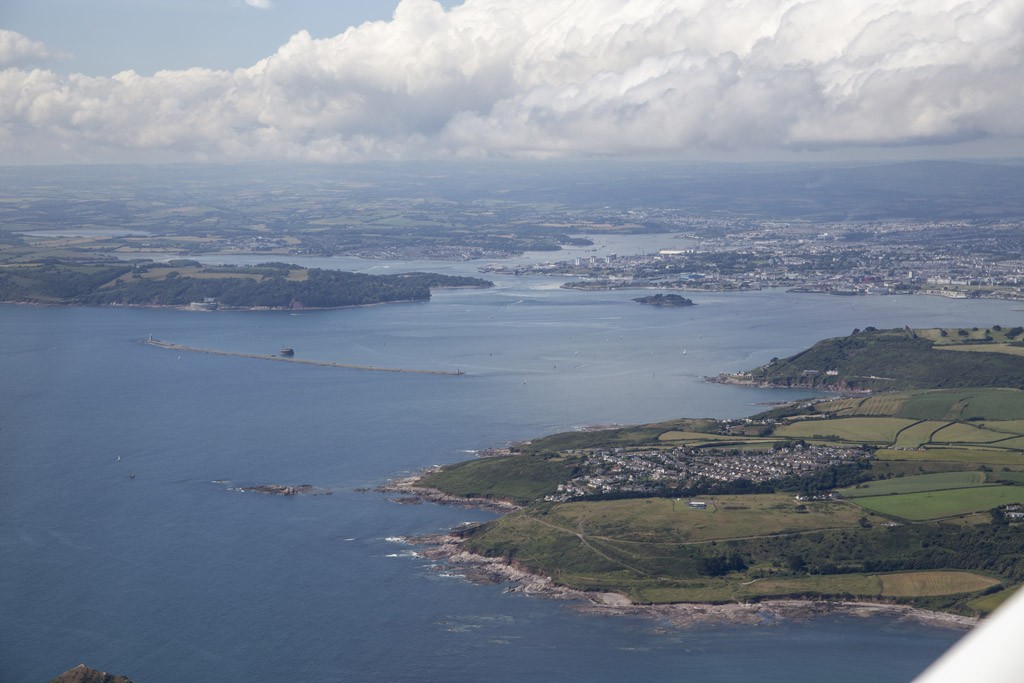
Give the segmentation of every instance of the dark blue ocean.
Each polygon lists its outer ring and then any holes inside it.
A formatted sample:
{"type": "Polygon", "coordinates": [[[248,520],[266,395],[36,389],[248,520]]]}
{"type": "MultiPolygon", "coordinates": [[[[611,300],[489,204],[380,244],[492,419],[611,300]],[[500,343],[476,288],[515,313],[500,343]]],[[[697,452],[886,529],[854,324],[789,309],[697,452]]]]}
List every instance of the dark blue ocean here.
{"type": "MultiPolygon", "coordinates": [[[[693,295],[695,308],[663,310],[631,303],[634,292],[576,292],[558,289],[559,280],[503,277],[495,289],[441,291],[429,302],[314,312],[193,313],[173,310],[0,306],[0,681],[43,681],[78,663],[128,675],[138,682],[271,680],[318,681],[511,680],[614,681],[908,681],[962,634],[883,619],[832,618],[760,627],[705,627],[679,632],[653,620],[583,616],[554,601],[503,593],[504,586],[475,585],[434,569],[388,537],[441,531],[465,521],[488,519],[487,513],[428,505],[396,505],[382,495],[355,491],[433,464],[464,460],[475,449],[590,424],[649,421],[687,415],[740,416],[796,394],[704,384],[701,375],[748,368],[859,326],[1021,324],[1022,315],[1010,303],[957,301],[926,297],[832,297],[775,292],[693,295]],[[170,351],[138,344],[149,335],[187,345],[268,354],[287,344],[300,357],[370,365],[465,371],[458,377],[364,372],[170,351]],[[309,484],[332,490],[334,495],[283,497],[229,491],[230,486],[258,483],[309,484]]],[[[472,265],[434,264],[436,271],[473,273],[472,265]]],[[[390,264],[395,271],[425,264],[390,264]]]]}

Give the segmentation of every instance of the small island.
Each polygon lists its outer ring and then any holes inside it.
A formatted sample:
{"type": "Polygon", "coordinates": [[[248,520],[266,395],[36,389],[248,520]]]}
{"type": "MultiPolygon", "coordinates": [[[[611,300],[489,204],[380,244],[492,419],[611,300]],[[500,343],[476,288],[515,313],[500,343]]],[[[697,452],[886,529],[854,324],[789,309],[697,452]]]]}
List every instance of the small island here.
{"type": "Polygon", "coordinates": [[[673,293],[667,294],[659,294],[635,298],[631,300],[642,304],[663,307],[684,307],[696,305],[691,299],[673,293]]]}
{"type": "Polygon", "coordinates": [[[1024,390],[982,373],[969,384],[952,383],[963,375],[956,361],[991,355],[1024,364],[1012,342],[1021,332],[994,326],[986,330],[860,330],[846,342],[827,341],[782,362],[800,368],[803,356],[847,379],[870,368],[889,367],[888,389],[853,397],[805,399],[741,419],[682,418],[659,423],[557,434],[517,444],[497,455],[435,468],[391,485],[388,490],[428,501],[481,506],[504,513],[494,521],[455,528],[447,535],[409,540],[426,546],[425,556],[458,566],[468,577],[513,582],[516,590],[575,599],[595,611],[653,615],[684,625],[706,620],[754,623],[837,611],[884,614],[963,627],[994,610],[1024,582],[1024,390]],[[856,349],[856,363],[823,366],[822,347],[856,349]],[[908,364],[906,352],[945,354],[945,375],[928,362],[908,364]]]}

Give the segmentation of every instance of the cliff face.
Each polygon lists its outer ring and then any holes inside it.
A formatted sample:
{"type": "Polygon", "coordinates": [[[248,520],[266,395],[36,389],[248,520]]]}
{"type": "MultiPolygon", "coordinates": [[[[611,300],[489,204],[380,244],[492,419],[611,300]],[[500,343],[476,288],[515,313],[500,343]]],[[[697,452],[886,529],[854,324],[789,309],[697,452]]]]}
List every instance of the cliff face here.
{"type": "Polygon", "coordinates": [[[121,675],[110,674],[92,669],[83,664],[79,665],[50,680],[49,683],[133,683],[130,679],[121,675]]]}

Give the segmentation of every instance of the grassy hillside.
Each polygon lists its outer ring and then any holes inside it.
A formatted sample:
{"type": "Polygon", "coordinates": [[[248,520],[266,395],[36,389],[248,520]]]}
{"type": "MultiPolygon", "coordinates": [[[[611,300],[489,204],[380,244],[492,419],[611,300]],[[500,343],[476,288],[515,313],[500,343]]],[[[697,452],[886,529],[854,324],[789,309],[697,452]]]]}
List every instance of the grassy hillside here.
{"type": "Polygon", "coordinates": [[[557,582],[586,590],[615,590],[639,602],[720,602],[784,596],[886,597],[912,602],[928,596],[930,606],[972,613],[968,602],[991,590],[1024,578],[1020,555],[1024,535],[1019,528],[944,524],[881,525],[882,519],[843,502],[799,503],[784,495],[716,496],[707,509],[693,509],[681,501],[658,499],[572,503],[543,508],[527,508],[481,527],[466,542],[467,549],[484,555],[502,557],[535,572],[554,577],[557,582]]]}
{"type": "MultiPolygon", "coordinates": [[[[1024,356],[1005,353],[962,353],[949,349],[960,345],[945,345],[934,340],[928,335],[905,329],[879,330],[869,328],[844,337],[823,340],[804,351],[785,359],[777,359],[749,373],[749,380],[781,386],[853,390],[902,390],[918,388],[1006,387],[1024,388],[1024,356]]],[[[987,341],[977,340],[976,348],[983,348],[987,341]]]]}
{"type": "Polygon", "coordinates": [[[577,458],[562,456],[550,457],[527,455],[518,456],[496,457],[458,463],[428,474],[419,481],[419,485],[440,490],[452,495],[469,498],[493,498],[520,504],[526,504],[555,491],[557,486],[571,477],[577,458]]]}

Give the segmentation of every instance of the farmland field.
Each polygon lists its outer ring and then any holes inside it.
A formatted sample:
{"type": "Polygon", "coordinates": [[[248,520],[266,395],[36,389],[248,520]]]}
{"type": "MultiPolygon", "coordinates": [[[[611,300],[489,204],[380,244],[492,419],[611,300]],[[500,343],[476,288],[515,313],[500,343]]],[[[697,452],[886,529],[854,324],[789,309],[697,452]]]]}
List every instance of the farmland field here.
{"type": "Polygon", "coordinates": [[[875,575],[848,574],[844,575],[765,578],[752,582],[741,582],[725,579],[683,582],[677,587],[663,587],[639,588],[632,592],[630,597],[640,602],[660,603],[687,602],[722,602],[760,597],[799,595],[828,595],[845,594],[863,597],[878,597],[882,590],[880,578],[875,575]]]}
{"type": "Polygon", "coordinates": [[[889,495],[974,487],[985,485],[986,473],[982,472],[945,472],[879,480],[864,483],[838,491],[846,498],[860,498],[872,496],[885,496],[889,495]]]}
{"type": "Polygon", "coordinates": [[[1024,435],[1024,420],[989,420],[976,423],[979,425],[997,431],[1013,434],[1019,434],[1024,435]]]}
{"type": "Polygon", "coordinates": [[[975,592],[999,584],[998,580],[970,572],[958,571],[921,571],[880,575],[882,587],[881,596],[933,596],[975,592]]]}
{"type": "Polygon", "coordinates": [[[822,402],[815,405],[815,409],[821,412],[829,412],[841,416],[846,416],[860,414],[858,410],[863,403],[870,399],[860,398],[852,399],[836,399],[822,402]]]}
{"type": "Polygon", "coordinates": [[[556,506],[544,518],[549,523],[595,537],[613,537],[616,541],[631,542],[690,542],[827,528],[856,526],[861,513],[853,506],[841,503],[825,502],[806,503],[802,512],[789,494],[761,494],[754,495],[716,496],[704,499],[713,503],[706,509],[689,509],[684,501],[673,501],[669,499],[628,499],[609,501],[580,502],[556,506]]]}
{"type": "Polygon", "coordinates": [[[976,488],[964,488],[916,493],[858,498],[857,504],[867,509],[889,516],[916,521],[921,521],[992,509],[998,506],[1013,503],[1024,502],[1024,487],[1012,486],[981,486],[976,488]]]}
{"type": "Polygon", "coordinates": [[[954,406],[962,406],[974,396],[976,392],[959,390],[952,391],[939,391],[915,393],[908,395],[898,414],[902,416],[923,419],[943,419],[949,417],[954,419],[959,417],[960,409],[953,411],[954,406]]]}
{"type": "Polygon", "coordinates": [[[982,448],[927,448],[923,450],[908,450],[878,449],[875,453],[875,458],[881,460],[935,461],[956,462],[964,462],[965,466],[973,468],[978,465],[1016,466],[1024,466],[1024,454],[1013,452],[982,448]]]}
{"type": "Polygon", "coordinates": [[[887,394],[868,398],[864,402],[853,414],[875,416],[901,416],[900,413],[906,398],[906,394],[887,394]]]}
{"type": "Polygon", "coordinates": [[[932,441],[936,443],[987,443],[1004,439],[1012,435],[1004,432],[999,432],[979,427],[969,423],[951,423],[946,427],[935,432],[932,437],[932,441]]]}
{"type": "Polygon", "coordinates": [[[939,421],[924,421],[908,427],[900,431],[897,437],[894,446],[901,448],[916,448],[931,441],[932,434],[939,429],[948,425],[948,423],[939,421]]]}
{"type": "Polygon", "coordinates": [[[864,442],[891,443],[895,438],[898,431],[910,425],[914,424],[914,420],[883,417],[853,417],[830,420],[812,420],[792,423],[778,428],[775,435],[798,438],[807,438],[819,436],[858,443],[864,442]]]}
{"type": "Polygon", "coordinates": [[[978,389],[934,390],[890,393],[861,398],[828,400],[815,404],[815,410],[821,413],[830,413],[839,417],[862,416],[886,416],[924,420],[948,420],[981,419],[1004,421],[1020,420],[1024,413],[1024,391],[1016,389],[996,388],[976,388],[978,389]]]}
{"type": "Polygon", "coordinates": [[[1012,389],[985,389],[976,391],[962,412],[962,417],[966,419],[975,418],[984,418],[992,420],[1010,420],[1019,419],[1024,413],[1024,391],[1012,389]]]}
{"type": "Polygon", "coordinates": [[[995,447],[1008,450],[1020,450],[1024,449],[1024,437],[1011,437],[991,444],[992,447],[995,447]]]}
{"type": "Polygon", "coordinates": [[[876,459],[883,460],[929,461],[962,462],[965,466],[973,468],[981,464],[993,466],[1024,466],[1024,454],[1007,451],[992,450],[981,448],[972,449],[940,448],[928,448],[924,450],[908,450],[878,449],[874,454],[876,459]]]}

